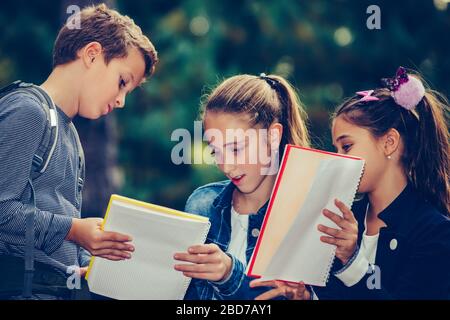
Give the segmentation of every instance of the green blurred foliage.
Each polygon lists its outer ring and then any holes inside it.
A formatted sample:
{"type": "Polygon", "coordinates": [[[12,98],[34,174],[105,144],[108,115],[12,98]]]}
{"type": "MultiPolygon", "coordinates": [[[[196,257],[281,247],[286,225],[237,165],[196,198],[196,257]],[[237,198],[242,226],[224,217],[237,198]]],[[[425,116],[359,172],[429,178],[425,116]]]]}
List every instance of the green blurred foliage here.
{"type": "MultiPolygon", "coordinates": [[[[332,150],[330,143],[329,114],[345,97],[356,91],[378,86],[380,78],[393,75],[399,65],[419,70],[434,88],[449,96],[450,53],[450,5],[443,0],[389,1],[374,1],[326,0],[302,1],[286,0],[268,1],[246,0],[214,1],[201,0],[173,1],[116,0],[117,9],[133,18],[150,38],[159,52],[160,62],[154,77],[127,98],[127,107],[116,114],[120,131],[119,162],[122,169],[123,186],[121,192],[125,195],[181,209],[188,196],[197,186],[224,178],[215,167],[206,165],[174,165],[171,161],[171,150],[177,142],[170,139],[173,130],[183,127],[193,132],[193,122],[197,117],[202,95],[224,78],[240,73],[258,74],[262,72],[281,74],[296,86],[309,115],[309,123],[315,147],[332,150]],[[367,7],[374,4],[381,8],[381,30],[370,30],[366,27],[367,7]]],[[[29,81],[42,82],[51,69],[51,48],[59,27],[61,13],[58,1],[2,1],[0,15],[0,83],[4,84],[17,78],[29,81]]]]}

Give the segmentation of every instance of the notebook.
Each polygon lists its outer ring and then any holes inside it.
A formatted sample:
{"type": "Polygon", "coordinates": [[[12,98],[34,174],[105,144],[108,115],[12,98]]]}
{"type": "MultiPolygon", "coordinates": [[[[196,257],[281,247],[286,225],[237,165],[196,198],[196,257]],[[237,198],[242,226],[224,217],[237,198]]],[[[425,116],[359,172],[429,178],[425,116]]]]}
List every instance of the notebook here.
{"type": "Polygon", "coordinates": [[[286,145],[282,161],[256,246],[246,271],[248,276],[271,280],[275,279],[296,282],[303,281],[307,284],[325,287],[335,253],[335,246],[320,242],[320,236],[325,235],[317,230],[317,225],[321,224],[331,227],[338,227],[321,213],[326,208],[343,216],[334,204],[335,197],[351,208],[364,168],[364,159],[290,145],[286,145]]]}
{"type": "Polygon", "coordinates": [[[113,231],[129,235],[133,238],[132,244],[136,247],[131,259],[122,261],[112,261],[98,257],[92,257],[86,276],[90,291],[100,295],[116,299],[135,300],[178,300],[183,298],[191,279],[184,276],[173,268],[176,262],[172,256],[177,252],[186,252],[189,246],[204,243],[210,226],[208,218],[187,213],[139,201],[113,194],[110,199],[104,221],[103,229],[107,231],[113,231]]]}

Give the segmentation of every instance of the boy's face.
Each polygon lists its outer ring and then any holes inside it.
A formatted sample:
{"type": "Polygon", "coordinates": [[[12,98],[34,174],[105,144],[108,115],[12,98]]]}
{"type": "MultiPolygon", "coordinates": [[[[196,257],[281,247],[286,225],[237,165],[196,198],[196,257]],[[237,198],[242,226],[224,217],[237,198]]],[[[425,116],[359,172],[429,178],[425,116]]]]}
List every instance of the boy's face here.
{"type": "Polygon", "coordinates": [[[126,95],[139,85],[144,78],[145,68],[145,62],[141,52],[135,48],[130,48],[127,56],[123,58],[113,58],[107,66],[102,54],[97,55],[92,63],[86,72],[80,93],[78,114],[83,117],[90,119],[96,119],[111,112],[114,108],[123,108],[125,104],[125,99],[126,95]]]}
{"type": "Polygon", "coordinates": [[[332,131],[333,144],[336,148],[338,153],[359,157],[365,159],[365,166],[363,176],[358,191],[360,193],[369,193],[376,189],[377,182],[380,181],[384,174],[386,166],[386,157],[384,153],[382,140],[374,137],[369,130],[362,128],[350,123],[341,117],[337,117],[333,122],[332,131]]]}

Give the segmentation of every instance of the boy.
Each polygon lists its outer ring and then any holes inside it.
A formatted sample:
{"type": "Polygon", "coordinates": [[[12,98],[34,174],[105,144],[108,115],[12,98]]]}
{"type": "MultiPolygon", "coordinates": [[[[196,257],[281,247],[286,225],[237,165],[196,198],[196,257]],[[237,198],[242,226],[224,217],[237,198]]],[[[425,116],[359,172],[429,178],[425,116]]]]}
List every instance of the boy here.
{"type": "Polygon", "coordinates": [[[54,46],[53,70],[48,78],[40,87],[56,106],[58,127],[56,144],[46,170],[36,178],[30,179],[33,158],[42,141],[47,119],[47,114],[37,100],[22,93],[11,94],[0,101],[0,264],[13,274],[3,274],[0,280],[0,297],[8,298],[20,292],[23,285],[24,256],[27,230],[26,225],[26,214],[36,209],[34,215],[34,258],[35,262],[34,291],[50,292],[58,297],[66,298],[70,296],[65,287],[68,268],[72,266],[86,267],[90,259],[82,247],[93,255],[113,260],[129,259],[133,249],[130,236],[100,230],[102,219],[92,218],[80,219],[82,179],[83,165],[80,160],[82,152],[72,118],[77,115],[90,119],[96,119],[111,112],[114,108],[124,108],[125,96],[153,73],[157,59],[156,49],[133,20],[103,5],[83,9],[74,19],[80,19],[80,29],[69,29],[69,23],[60,30],[54,46]],[[59,285],[56,291],[50,290],[56,281],[59,285]]]}

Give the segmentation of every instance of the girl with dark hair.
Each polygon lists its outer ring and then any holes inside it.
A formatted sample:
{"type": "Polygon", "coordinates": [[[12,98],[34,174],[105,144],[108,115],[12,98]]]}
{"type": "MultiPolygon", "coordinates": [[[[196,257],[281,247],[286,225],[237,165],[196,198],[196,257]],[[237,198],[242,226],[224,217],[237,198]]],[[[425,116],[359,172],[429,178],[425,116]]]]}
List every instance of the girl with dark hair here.
{"type": "Polygon", "coordinates": [[[358,191],[365,195],[364,199],[355,203],[352,211],[342,206],[342,216],[325,210],[324,214],[336,224],[337,228],[317,226],[324,234],[321,241],[336,246],[336,258],[328,284],[325,288],[309,288],[301,284],[296,285],[282,283],[255,281],[250,286],[255,287],[272,285],[276,287],[258,298],[272,298],[290,291],[293,299],[310,299],[313,291],[318,299],[449,299],[450,277],[450,227],[449,210],[450,206],[449,179],[449,134],[447,126],[448,104],[442,95],[425,88],[419,76],[407,73],[404,68],[399,68],[394,79],[383,79],[384,88],[359,92],[338,107],[334,116],[332,128],[333,143],[339,153],[365,158],[365,169],[358,191]]]}

